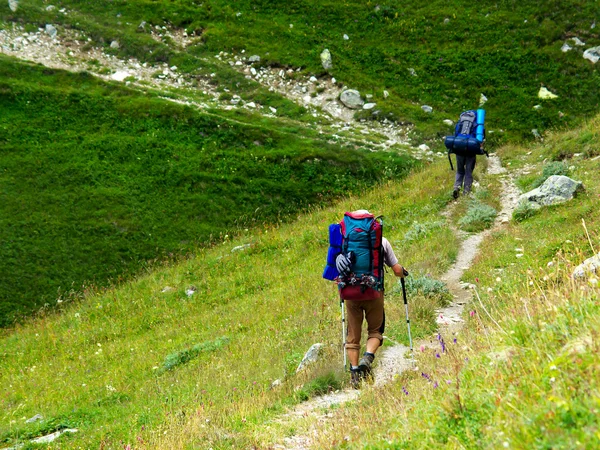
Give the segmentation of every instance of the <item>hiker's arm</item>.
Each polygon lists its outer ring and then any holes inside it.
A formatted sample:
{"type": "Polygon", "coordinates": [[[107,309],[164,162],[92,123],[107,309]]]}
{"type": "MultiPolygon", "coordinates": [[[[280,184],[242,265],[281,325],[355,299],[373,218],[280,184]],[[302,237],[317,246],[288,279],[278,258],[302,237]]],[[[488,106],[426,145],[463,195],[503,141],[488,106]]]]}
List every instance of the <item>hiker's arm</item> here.
{"type": "Polygon", "coordinates": [[[404,267],[399,264],[395,264],[395,265],[391,267],[396,277],[404,278],[406,273],[404,267]]]}
{"type": "Polygon", "coordinates": [[[382,244],[384,255],[385,264],[389,266],[397,277],[403,278],[407,273],[404,268],[400,265],[389,242],[386,238],[382,238],[382,244]]]}

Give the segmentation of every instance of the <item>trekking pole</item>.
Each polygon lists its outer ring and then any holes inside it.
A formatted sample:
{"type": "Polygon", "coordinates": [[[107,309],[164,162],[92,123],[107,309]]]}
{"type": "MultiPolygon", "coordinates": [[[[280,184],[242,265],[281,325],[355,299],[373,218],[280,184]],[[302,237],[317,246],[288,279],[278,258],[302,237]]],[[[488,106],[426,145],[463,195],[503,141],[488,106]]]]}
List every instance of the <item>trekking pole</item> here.
{"type": "Polygon", "coordinates": [[[448,157],[451,169],[452,170],[454,170],[453,163],[452,165],[452,160],[450,154],[451,153],[448,153],[448,157]]]}
{"type": "MultiPolygon", "coordinates": [[[[408,308],[407,297],[406,293],[405,280],[404,278],[401,278],[401,282],[402,286],[404,302],[405,306],[406,314],[406,318],[408,330],[409,341],[411,354],[413,354],[413,346],[411,334],[410,323],[408,308]]],[[[408,273],[405,269],[404,272],[405,276],[409,274],[408,273]]]]}
{"type": "Polygon", "coordinates": [[[346,370],[347,362],[347,357],[345,349],[346,334],[345,327],[345,320],[344,301],[342,298],[340,301],[341,310],[342,332],[342,343],[343,359],[343,363],[344,371],[346,370]]]}

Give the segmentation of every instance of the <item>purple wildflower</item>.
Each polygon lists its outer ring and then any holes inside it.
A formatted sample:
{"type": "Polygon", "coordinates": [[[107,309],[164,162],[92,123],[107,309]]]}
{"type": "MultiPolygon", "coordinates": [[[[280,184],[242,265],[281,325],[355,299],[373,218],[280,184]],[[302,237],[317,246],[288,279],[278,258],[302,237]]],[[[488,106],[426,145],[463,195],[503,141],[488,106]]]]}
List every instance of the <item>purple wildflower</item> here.
{"type": "Polygon", "coordinates": [[[457,342],[457,338],[454,338],[453,341],[454,344],[458,343],[457,342]]]}
{"type": "Polygon", "coordinates": [[[409,395],[409,393],[405,387],[403,385],[402,389],[405,395],[409,395]]]}
{"type": "Polygon", "coordinates": [[[438,353],[437,352],[435,356],[437,357],[435,358],[440,358],[440,354],[438,353]]]}
{"type": "Polygon", "coordinates": [[[430,376],[427,374],[423,372],[421,373],[422,377],[428,380],[430,380],[430,376]]]}
{"type": "Polygon", "coordinates": [[[436,380],[433,384],[433,388],[437,388],[438,386],[438,384],[436,380]]]}

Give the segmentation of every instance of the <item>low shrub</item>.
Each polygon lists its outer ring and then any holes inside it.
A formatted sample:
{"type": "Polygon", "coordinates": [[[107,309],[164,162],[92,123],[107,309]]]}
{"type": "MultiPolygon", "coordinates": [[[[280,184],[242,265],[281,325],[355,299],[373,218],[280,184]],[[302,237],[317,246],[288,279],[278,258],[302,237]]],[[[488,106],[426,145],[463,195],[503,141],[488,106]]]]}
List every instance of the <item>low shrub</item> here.
{"type": "MultiPolygon", "coordinates": [[[[427,298],[435,299],[439,305],[445,305],[449,303],[452,298],[451,294],[445,283],[440,280],[435,279],[427,275],[423,275],[419,276],[410,276],[405,279],[407,294],[412,295],[410,296],[421,295],[427,298]]],[[[398,284],[396,289],[400,289],[400,284],[398,284]]]]}
{"type": "Polygon", "coordinates": [[[475,199],[470,202],[466,213],[458,222],[461,229],[470,232],[477,232],[488,228],[492,225],[497,213],[497,212],[494,208],[475,199]]]}
{"type": "Polygon", "coordinates": [[[512,216],[515,221],[521,222],[535,215],[536,211],[529,202],[520,202],[514,211],[512,216]]]}
{"type": "Polygon", "coordinates": [[[567,176],[569,174],[569,170],[568,165],[564,162],[553,161],[549,163],[544,166],[542,171],[542,175],[533,182],[533,187],[536,188],[542,185],[550,176],[555,175],[563,175],[567,176]]]}
{"type": "Polygon", "coordinates": [[[220,337],[213,341],[209,341],[194,345],[193,347],[177,352],[171,354],[167,356],[161,368],[161,373],[163,372],[172,370],[177,367],[185,364],[191,360],[197,357],[202,353],[206,353],[216,351],[229,343],[229,337],[220,337]]]}

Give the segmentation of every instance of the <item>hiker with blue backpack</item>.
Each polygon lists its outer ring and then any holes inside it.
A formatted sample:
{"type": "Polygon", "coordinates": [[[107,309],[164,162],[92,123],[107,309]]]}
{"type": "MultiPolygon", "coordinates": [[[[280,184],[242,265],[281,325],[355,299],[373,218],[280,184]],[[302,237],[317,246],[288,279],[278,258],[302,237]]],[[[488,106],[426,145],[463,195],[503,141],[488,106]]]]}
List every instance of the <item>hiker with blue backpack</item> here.
{"type": "Polygon", "coordinates": [[[382,236],[383,225],[381,217],[376,217],[367,210],[358,210],[353,212],[346,212],[341,223],[330,225],[330,246],[328,254],[328,264],[323,275],[324,278],[337,282],[341,302],[344,346],[350,365],[351,380],[353,387],[358,388],[362,380],[371,374],[371,369],[377,349],[382,345],[385,325],[384,298],[384,265],[389,266],[397,277],[403,278],[409,273],[400,265],[388,240],[382,236]],[[365,352],[359,361],[361,345],[362,323],[366,318],[368,333],[365,352]],[[346,306],[348,331],[344,330],[344,301],[346,306]]]}
{"type": "Polygon", "coordinates": [[[464,196],[470,194],[473,181],[473,171],[475,167],[477,155],[487,154],[483,147],[485,138],[485,110],[479,109],[466,111],[461,114],[455,128],[454,136],[447,136],[445,139],[445,145],[448,150],[448,158],[452,169],[452,161],[450,155],[453,152],[456,156],[456,161],[457,171],[453,191],[453,197],[457,199],[462,187],[464,196]]]}

